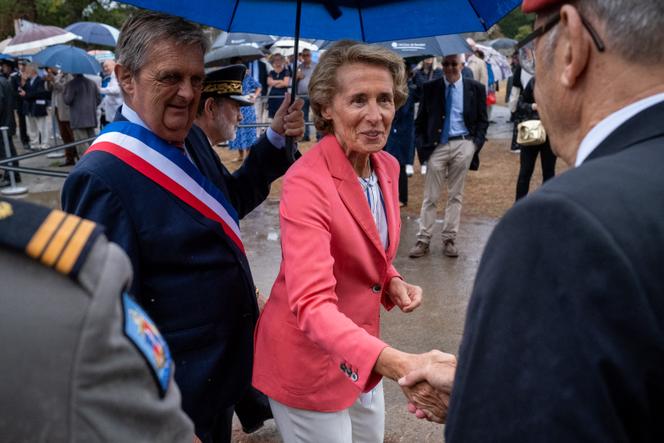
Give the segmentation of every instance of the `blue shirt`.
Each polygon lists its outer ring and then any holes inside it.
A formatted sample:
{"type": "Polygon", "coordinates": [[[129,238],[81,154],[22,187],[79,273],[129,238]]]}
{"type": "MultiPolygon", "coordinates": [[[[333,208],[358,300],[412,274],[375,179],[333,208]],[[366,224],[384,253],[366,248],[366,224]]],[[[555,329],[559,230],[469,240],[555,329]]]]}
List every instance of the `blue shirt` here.
{"type": "MultiPolygon", "coordinates": [[[[463,103],[464,99],[463,94],[463,81],[461,76],[454,84],[454,87],[452,91],[452,105],[450,119],[450,129],[449,136],[451,137],[468,134],[468,130],[465,125],[463,117],[463,103]]],[[[450,83],[444,77],[445,91],[446,95],[450,83]]]]}

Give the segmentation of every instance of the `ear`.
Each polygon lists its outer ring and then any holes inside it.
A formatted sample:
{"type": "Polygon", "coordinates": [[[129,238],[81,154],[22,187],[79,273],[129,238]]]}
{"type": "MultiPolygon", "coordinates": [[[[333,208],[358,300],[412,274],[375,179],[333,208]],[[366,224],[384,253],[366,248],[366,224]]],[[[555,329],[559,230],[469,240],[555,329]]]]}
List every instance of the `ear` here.
{"type": "Polygon", "coordinates": [[[322,117],[326,119],[326,120],[330,120],[332,119],[332,115],[330,110],[330,106],[329,105],[327,106],[322,107],[321,112],[322,117]]]}
{"type": "Polygon", "coordinates": [[[209,117],[214,117],[216,112],[216,106],[215,101],[213,97],[207,97],[204,102],[204,106],[203,108],[205,113],[209,115],[211,116],[209,117]]]}
{"type": "Polygon", "coordinates": [[[121,88],[128,97],[133,97],[135,90],[135,86],[133,80],[133,74],[126,68],[120,64],[116,64],[114,68],[115,75],[118,82],[121,88]]]}
{"type": "Polygon", "coordinates": [[[561,18],[560,27],[560,37],[559,44],[563,51],[564,65],[560,78],[561,83],[568,88],[573,88],[585,70],[587,69],[590,59],[592,41],[584,27],[580,16],[576,8],[570,5],[564,5],[560,11],[561,18]]]}

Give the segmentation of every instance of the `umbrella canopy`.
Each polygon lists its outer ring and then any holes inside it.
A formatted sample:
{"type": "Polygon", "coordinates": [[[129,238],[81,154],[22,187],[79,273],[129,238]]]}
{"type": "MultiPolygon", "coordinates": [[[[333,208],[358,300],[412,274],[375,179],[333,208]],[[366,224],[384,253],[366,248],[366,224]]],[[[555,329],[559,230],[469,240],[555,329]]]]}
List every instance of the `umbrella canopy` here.
{"type": "Polygon", "coordinates": [[[71,41],[81,37],[58,27],[50,26],[35,25],[19,33],[13,38],[12,38],[3,52],[10,54],[33,53],[42,48],[71,41]]]}
{"type": "Polygon", "coordinates": [[[487,42],[493,49],[500,50],[504,50],[513,49],[518,42],[518,41],[513,39],[507,38],[500,38],[487,42]]]}
{"type": "Polygon", "coordinates": [[[106,60],[113,60],[115,59],[115,55],[112,51],[108,50],[90,50],[86,52],[92,56],[101,63],[106,60]]]}
{"type": "Polygon", "coordinates": [[[403,58],[409,58],[414,57],[421,58],[429,56],[442,56],[454,54],[467,53],[472,51],[465,39],[458,35],[447,35],[443,36],[429,37],[417,39],[393,41],[377,43],[379,45],[387,48],[395,52],[403,58]]]}
{"type": "MultiPolygon", "coordinates": [[[[448,0],[442,1],[416,0],[303,0],[301,6],[301,24],[299,36],[327,40],[351,39],[368,42],[379,42],[440,35],[442,29],[448,34],[476,31],[485,31],[520,4],[522,0],[448,0]]],[[[165,12],[183,17],[196,22],[233,32],[257,32],[276,35],[296,35],[295,28],[297,12],[297,0],[229,0],[221,2],[217,0],[191,0],[186,2],[186,9],[177,1],[149,0],[122,0],[127,3],[143,8],[165,12]]]]}
{"type": "Polygon", "coordinates": [[[476,48],[482,50],[485,56],[484,61],[490,64],[491,66],[495,81],[498,81],[506,79],[512,75],[511,67],[509,61],[505,56],[494,49],[488,46],[476,44],[476,48]]]}
{"type": "Polygon", "coordinates": [[[78,35],[81,36],[82,41],[92,44],[115,47],[116,45],[119,34],[119,30],[116,28],[102,23],[94,22],[77,22],[66,27],[65,30],[78,35]]]}
{"type": "Polygon", "coordinates": [[[62,45],[58,45],[47,48],[33,56],[33,61],[43,66],[55,67],[65,72],[76,74],[90,74],[94,75],[99,73],[101,69],[99,62],[92,56],[88,54],[83,50],[72,46],[62,45]]]}
{"type": "Polygon", "coordinates": [[[249,45],[257,47],[265,46],[271,44],[277,40],[276,36],[271,35],[248,33],[230,33],[223,31],[213,43],[212,48],[221,47],[227,45],[249,45]]]}
{"type": "MultiPolygon", "coordinates": [[[[278,40],[273,43],[270,50],[272,53],[279,52],[280,49],[287,48],[294,48],[295,44],[295,40],[291,38],[284,38],[278,40]]],[[[306,49],[313,51],[317,51],[319,48],[314,44],[300,39],[299,44],[299,50],[306,49]]]]}
{"type": "Polygon", "coordinates": [[[262,58],[264,54],[258,49],[249,45],[230,45],[214,49],[205,55],[205,67],[211,67],[224,66],[230,64],[230,60],[235,57],[240,57],[244,63],[262,58]]]}

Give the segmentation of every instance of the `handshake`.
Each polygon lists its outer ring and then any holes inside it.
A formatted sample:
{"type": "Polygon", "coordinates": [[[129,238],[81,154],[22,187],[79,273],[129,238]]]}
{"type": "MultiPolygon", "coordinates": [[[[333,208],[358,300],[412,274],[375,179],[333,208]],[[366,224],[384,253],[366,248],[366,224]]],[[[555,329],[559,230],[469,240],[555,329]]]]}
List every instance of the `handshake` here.
{"type": "Polygon", "coordinates": [[[446,420],[456,367],[456,356],[435,350],[422,354],[408,354],[389,347],[383,350],[378,359],[375,369],[381,374],[398,382],[408,400],[408,410],[419,418],[443,424],[446,420]]]}

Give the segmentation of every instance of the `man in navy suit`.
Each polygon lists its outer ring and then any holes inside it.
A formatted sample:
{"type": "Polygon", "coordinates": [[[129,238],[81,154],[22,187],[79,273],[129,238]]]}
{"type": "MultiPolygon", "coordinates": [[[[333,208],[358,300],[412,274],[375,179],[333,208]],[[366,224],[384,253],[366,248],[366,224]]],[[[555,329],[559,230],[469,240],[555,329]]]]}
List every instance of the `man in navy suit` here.
{"type": "Polygon", "coordinates": [[[258,313],[254,286],[241,238],[238,221],[266,198],[272,181],[283,174],[292,161],[294,155],[285,148],[285,136],[301,137],[304,126],[300,102],[282,105],[266,134],[258,140],[241,169],[232,175],[222,166],[209,144],[196,142],[197,132],[189,133],[196,114],[205,76],[203,58],[209,43],[200,28],[180,18],[153,12],[139,12],[126,22],[121,32],[116,50],[118,61],[115,72],[123,93],[124,103],[115,122],[107,126],[65,181],[62,197],[63,208],[106,225],[108,238],[123,248],[132,262],[135,277],[131,290],[161,330],[172,351],[176,366],[176,379],[182,394],[183,408],[195,423],[196,433],[204,442],[229,441],[233,406],[250,385],[253,348],[253,329],[258,313]]]}
{"type": "Polygon", "coordinates": [[[534,32],[520,43],[522,68],[536,74],[535,94],[539,112],[555,153],[573,167],[518,202],[499,222],[485,248],[470,301],[446,430],[446,442],[578,442],[664,442],[664,191],[664,3],[660,0],[578,0],[572,4],[559,0],[525,0],[523,11],[537,13],[534,32]]]}
{"type": "Polygon", "coordinates": [[[445,184],[449,188],[442,233],[443,253],[449,257],[458,257],[456,238],[459,228],[465,178],[469,168],[475,170],[479,167],[479,152],[484,143],[488,126],[485,88],[478,82],[461,76],[464,59],[463,54],[445,56],[443,63],[444,77],[423,84],[418,114],[415,124],[415,131],[420,151],[420,162],[426,161],[428,166],[420,218],[420,226],[415,246],[408,252],[411,258],[421,257],[428,253],[435,223],[438,202],[445,184]]]}

